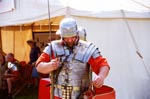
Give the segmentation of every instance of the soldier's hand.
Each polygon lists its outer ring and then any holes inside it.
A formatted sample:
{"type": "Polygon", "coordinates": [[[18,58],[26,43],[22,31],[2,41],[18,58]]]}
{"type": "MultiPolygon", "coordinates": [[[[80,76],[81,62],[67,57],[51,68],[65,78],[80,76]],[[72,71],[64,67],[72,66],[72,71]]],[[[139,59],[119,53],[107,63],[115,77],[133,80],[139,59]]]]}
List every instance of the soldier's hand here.
{"type": "Polygon", "coordinates": [[[104,82],[104,78],[100,76],[96,76],[93,81],[94,82],[92,82],[95,87],[98,88],[102,87],[102,86],[104,82]]]}
{"type": "Polygon", "coordinates": [[[56,59],[52,59],[51,62],[51,66],[53,70],[57,70],[59,65],[59,61],[56,57],[56,59]]]}

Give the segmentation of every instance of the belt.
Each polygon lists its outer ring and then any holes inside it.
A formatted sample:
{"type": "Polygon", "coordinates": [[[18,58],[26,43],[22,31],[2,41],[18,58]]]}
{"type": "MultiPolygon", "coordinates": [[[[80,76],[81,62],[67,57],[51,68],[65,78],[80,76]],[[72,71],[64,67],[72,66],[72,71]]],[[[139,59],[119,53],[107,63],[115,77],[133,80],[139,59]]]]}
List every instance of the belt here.
{"type": "MultiPolygon", "coordinates": [[[[80,87],[76,86],[72,86],[72,90],[75,91],[79,91],[80,89],[80,87]]],[[[57,88],[62,89],[63,85],[56,84],[54,85],[56,89],[57,88]]]]}

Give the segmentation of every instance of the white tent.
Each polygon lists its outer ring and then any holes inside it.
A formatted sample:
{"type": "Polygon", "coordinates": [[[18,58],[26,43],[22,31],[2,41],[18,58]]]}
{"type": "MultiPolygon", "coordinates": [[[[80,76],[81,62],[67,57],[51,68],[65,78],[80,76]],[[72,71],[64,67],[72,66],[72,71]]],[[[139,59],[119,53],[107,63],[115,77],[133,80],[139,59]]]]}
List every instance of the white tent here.
{"type": "MultiPolygon", "coordinates": [[[[150,6],[150,1],[148,0],[49,0],[50,6],[51,17],[54,17],[64,15],[82,16],[100,18],[122,18],[122,15],[121,10],[124,10],[126,17],[131,18],[149,18],[150,16],[149,10],[150,6]]],[[[48,18],[48,10],[47,6],[48,0],[1,0],[0,5],[0,26],[6,26],[11,25],[22,24],[37,21],[39,20],[48,18]],[[6,12],[3,11],[7,10],[6,11],[6,12]],[[14,1],[14,6],[13,4],[14,1]],[[10,8],[10,12],[9,10],[10,8]]]]}
{"type": "MultiPolygon", "coordinates": [[[[150,42],[150,32],[149,34],[150,28],[150,1],[148,0],[90,0],[50,0],[50,18],[59,16],[66,15],[73,17],[77,20],[78,25],[85,27],[88,33],[87,39],[95,44],[99,47],[101,51],[103,56],[105,56],[108,60],[111,68],[110,73],[105,82],[105,84],[113,87],[116,91],[116,99],[150,99],[150,85],[149,87],[150,79],[150,65],[149,67],[150,61],[150,52],[149,54],[150,47],[148,43],[150,42]],[[142,56],[141,58],[136,52],[136,51],[140,53],[142,56]]],[[[6,26],[19,24],[23,24],[40,20],[48,18],[48,11],[47,0],[16,0],[16,7],[13,11],[2,13],[0,15],[0,26],[6,26]]]]}

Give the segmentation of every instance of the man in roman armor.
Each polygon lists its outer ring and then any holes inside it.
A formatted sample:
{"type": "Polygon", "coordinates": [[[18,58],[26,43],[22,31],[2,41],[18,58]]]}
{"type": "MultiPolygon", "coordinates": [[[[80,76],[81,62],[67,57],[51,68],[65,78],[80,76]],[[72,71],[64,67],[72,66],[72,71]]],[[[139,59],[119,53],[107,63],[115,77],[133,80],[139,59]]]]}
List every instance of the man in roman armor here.
{"type": "MultiPolygon", "coordinates": [[[[93,85],[93,87],[98,88],[99,88],[103,85],[104,81],[108,74],[110,68],[108,63],[106,59],[101,54],[97,46],[96,47],[93,43],[81,40],[79,40],[79,32],[77,24],[75,19],[71,18],[64,18],[60,23],[58,32],[61,38],[60,40],[56,40],[51,42],[48,47],[47,45],[38,59],[36,63],[36,67],[38,72],[46,74],[54,72],[55,81],[54,82],[54,99],[83,99],[86,97],[81,97],[83,93],[87,91],[89,87],[89,86],[93,85]],[[89,66],[96,75],[94,79],[91,82],[89,79],[89,66]],[[89,64],[91,65],[86,65],[89,64]]],[[[89,99],[88,96],[87,99],[89,99]]]]}

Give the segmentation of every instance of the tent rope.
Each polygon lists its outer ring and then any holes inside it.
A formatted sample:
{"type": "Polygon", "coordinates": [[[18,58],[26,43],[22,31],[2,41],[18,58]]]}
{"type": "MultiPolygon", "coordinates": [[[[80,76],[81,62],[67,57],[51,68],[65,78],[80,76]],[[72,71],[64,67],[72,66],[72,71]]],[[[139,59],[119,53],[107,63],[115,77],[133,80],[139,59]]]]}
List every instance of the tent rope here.
{"type": "Polygon", "coordinates": [[[146,8],[150,9],[150,7],[147,6],[143,4],[142,3],[135,0],[130,0],[146,8]]]}
{"type": "Polygon", "coordinates": [[[145,67],[147,67],[144,61],[142,54],[140,52],[137,44],[134,36],[130,26],[126,18],[125,14],[123,10],[121,10],[121,11],[123,18],[124,21],[128,29],[132,40],[136,49],[136,53],[140,58],[144,66],[144,67],[149,79],[150,79],[150,74],[148,73],[148,69],[145,67]]]}

